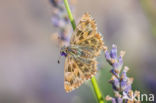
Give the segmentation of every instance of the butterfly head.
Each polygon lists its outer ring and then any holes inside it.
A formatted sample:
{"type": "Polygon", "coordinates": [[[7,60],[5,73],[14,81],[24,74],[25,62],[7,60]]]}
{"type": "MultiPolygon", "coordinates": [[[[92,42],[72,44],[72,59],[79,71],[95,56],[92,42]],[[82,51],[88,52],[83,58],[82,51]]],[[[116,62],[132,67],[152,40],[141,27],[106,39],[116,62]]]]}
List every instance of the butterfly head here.
{"type": "Polygon", "coordinates": [[[67,47],[65,46],[63,46],[60,51],[60,55],[61,55],[58,60],[58,64],[60,63],[60,59],[62,55],[63,56],[66,57],[67,55],[67,47]]]}
{"type": "Polygon", "coordinates": [[[60,51],[61,56],[65,56],[66,58],[67,54],[67,47],[65,46],[63,46],[60,51]]]}

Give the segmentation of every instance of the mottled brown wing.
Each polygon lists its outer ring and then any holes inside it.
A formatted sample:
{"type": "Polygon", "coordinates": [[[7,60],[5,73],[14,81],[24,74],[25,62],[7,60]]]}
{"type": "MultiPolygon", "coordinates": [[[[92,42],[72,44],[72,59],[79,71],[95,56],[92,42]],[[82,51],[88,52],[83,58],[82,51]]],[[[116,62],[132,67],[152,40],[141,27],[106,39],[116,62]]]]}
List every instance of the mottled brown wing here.
{"type": "Polygon", "coordinates": [[[83,81],[90,79],[94,74],[95,76],[96,70],[96,61],[94,59],[90,60],[85,59],[81,58],[75,58],[71,56],[68,56],[65,61],[64,74],[64,87],[66,92],[69,92],[75,89],[76,88],[77,88],[83,83],[85,82],[83,81]]]}
{"type": "Polygon", "coordinates": [[[87,13],[85,13],[81,18],[79,23],[73,33],[70,41],[70,44],[73,45],[73,44],[76,45],[76,44],[81,42],[85,40],[86,39],[87,39],[93,36],[94,34],[95,36],[96,30],[96,24],[94,19],[87,13]]]}
{"type": "Polygon", "coordinates": [[[89,49],[89,48],[93,51],[88,51],[91,52],[93,56],[97,56],[101,53],[100,52],[102,49],[104,45],[103,39],[100,33],[95,33],[95,35],[83,41],[78,43],[78,45],[87,48],[85,49],[89,49]]]}
{"type": "Polygon", "coordinates": [[[93,50],[92,51],[93,56],[95,56],[99,55],[100,52],[103,47],[104,43],[103,44],[103,39],[100,33],[97,33],[96,28],[96,24],[94,19],[87,13],[85,13],[82,17],[79,24],[77,26],[71,38],[70,45],[77,45],[81,47],[85,47],[91,49],[89,50],[93,50]]]}

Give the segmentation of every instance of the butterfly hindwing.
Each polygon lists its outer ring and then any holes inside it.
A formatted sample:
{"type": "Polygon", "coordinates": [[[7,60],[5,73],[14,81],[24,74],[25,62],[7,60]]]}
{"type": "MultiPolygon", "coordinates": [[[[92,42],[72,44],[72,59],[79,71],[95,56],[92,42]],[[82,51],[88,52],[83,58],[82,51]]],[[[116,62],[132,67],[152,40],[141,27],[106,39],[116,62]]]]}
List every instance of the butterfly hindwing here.
{"type": "Polygon", "coordinates": [[[69,56],[68,56],[65,61],[64,74],[64,87],[66,92],[69,92],[80,86],[83,82],[84,77],[81,71],[80,71],[78,66],[75,61],[73,57],[69,56]]]}
{"type": "Polygon", "coordinates": [[[90,79],[94,74],[95,76],[96,70],[96,64],[97,64],[95,59],[94,58],[92,59],[88,59],[79,57],[75,60],[80,70],[83,74],[85,79],[86,80],[90,79]]]}
{"type": "Polygon", "coordinates": [[[68,56],[65,61],[64,77],[64,85],[66,92],[69,92],[75,89],[76,88],[78,88],[84,81],[90,79],[94,74],[95,76],[96,70],[96,61],[94,60],[85,60],[82,58],[75,58],[71,56],[68,56]]]}

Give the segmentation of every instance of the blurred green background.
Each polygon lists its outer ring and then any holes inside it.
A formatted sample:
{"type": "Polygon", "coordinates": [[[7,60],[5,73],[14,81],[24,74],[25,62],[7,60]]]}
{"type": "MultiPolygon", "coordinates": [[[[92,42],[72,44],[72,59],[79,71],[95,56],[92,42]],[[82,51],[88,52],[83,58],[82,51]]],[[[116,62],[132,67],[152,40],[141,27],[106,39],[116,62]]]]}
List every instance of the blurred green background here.
{"type": "MultiPolygon", "coordinates": [[[[54,28],[51,22],[51,18],[53,15],[53,8],[49,0],[0,0],[0,103],[97,103],[90,81],[88,81],[79,88],[72,92],[67,94],[64,90],[64,58],[61,59],[61,64],[57,64],[57,60],[59,56],[59,49],[56,42],[52,41],[51,38],[52,33],[59,31],[55,28],[54,28]]],[[[77,0],[75,7],[75,15],[76,21],[85,12],[89,12],[97,22],[98,31],[103,34],[105,45],[107,45],[110,50],[112,44],[116,44],[118,46],[118,50],[125,50],[126,54],[124,58],[124,65],[128,66],[130,70],[127,76],[134,77],[133,90],[138,90],[142,93],[151,93],[156,94],[156,0],[77,0]]],[[[103,54],[98,60],[99,62],[99,70],[96,76],[99,85],[104,97],[108,95],[114,96],[111,85],[108,82],[111,76],[109,72],[111,68],[106,62],[103,54]]]]}

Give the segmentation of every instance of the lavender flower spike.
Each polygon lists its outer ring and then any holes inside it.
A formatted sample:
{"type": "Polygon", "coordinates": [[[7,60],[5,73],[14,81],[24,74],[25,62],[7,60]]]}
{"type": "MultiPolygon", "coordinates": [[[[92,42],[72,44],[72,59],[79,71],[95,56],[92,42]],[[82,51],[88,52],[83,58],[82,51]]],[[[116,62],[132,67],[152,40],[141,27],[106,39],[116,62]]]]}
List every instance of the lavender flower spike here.
{"type": "Polygon", "coordinates": [[[112,50],[109,52],[106,46],[104,49],[105,53],[105,57],[107,61],[112,67],[111,71],[112,75],[112,77],[110,81],[109,81],[112,85],[113,91],[114,89],[115,97],[106,96],[106,100],[108,101],[112,101],[112,103],[140,103],[140,101],[136,100],[136,98],[134,100],[134,97],[138,97],[140,94],[141,93],[137,91],[133,93],[132,88],[133,78],[131,78],[127,77],[127,73],[129,69],[129,68],[125,66],[123,70],[122,71],[123,61],[123,57],[125,54],[125,52],[123,51],[120,52],[120,56],[118,58],[117,53],[117,46],[113,44],[112,46],[112,50]]]}
{"type": "Polygon", "coordinates": [[[117,47],[114,43],[112,46],[112,51],[111,49],[110,55],[112,59],[116,59],[117,57],[117,47]]]}
{"type": "MultiPolygon", "coordinates": [[[[53,33],[51,37],[53,38],[51,39],[56,41],[55,42],[59,43],[60,46],[67,45],[69,44],[69,39],[72,33],[72,28],[71,30],[70,22],[68,18],[68,16],[66,12],[63,0],[50,0],[51,3],[54,9],[53,11],[53,15],[51,19],[52,23],[54,27],[58,28],[59,31],[57,33],[53,33]]],[[[73,0],[69,0],[69,2],[70,2],[73,7],[74,5],[74,4],[73,0]]]]}

